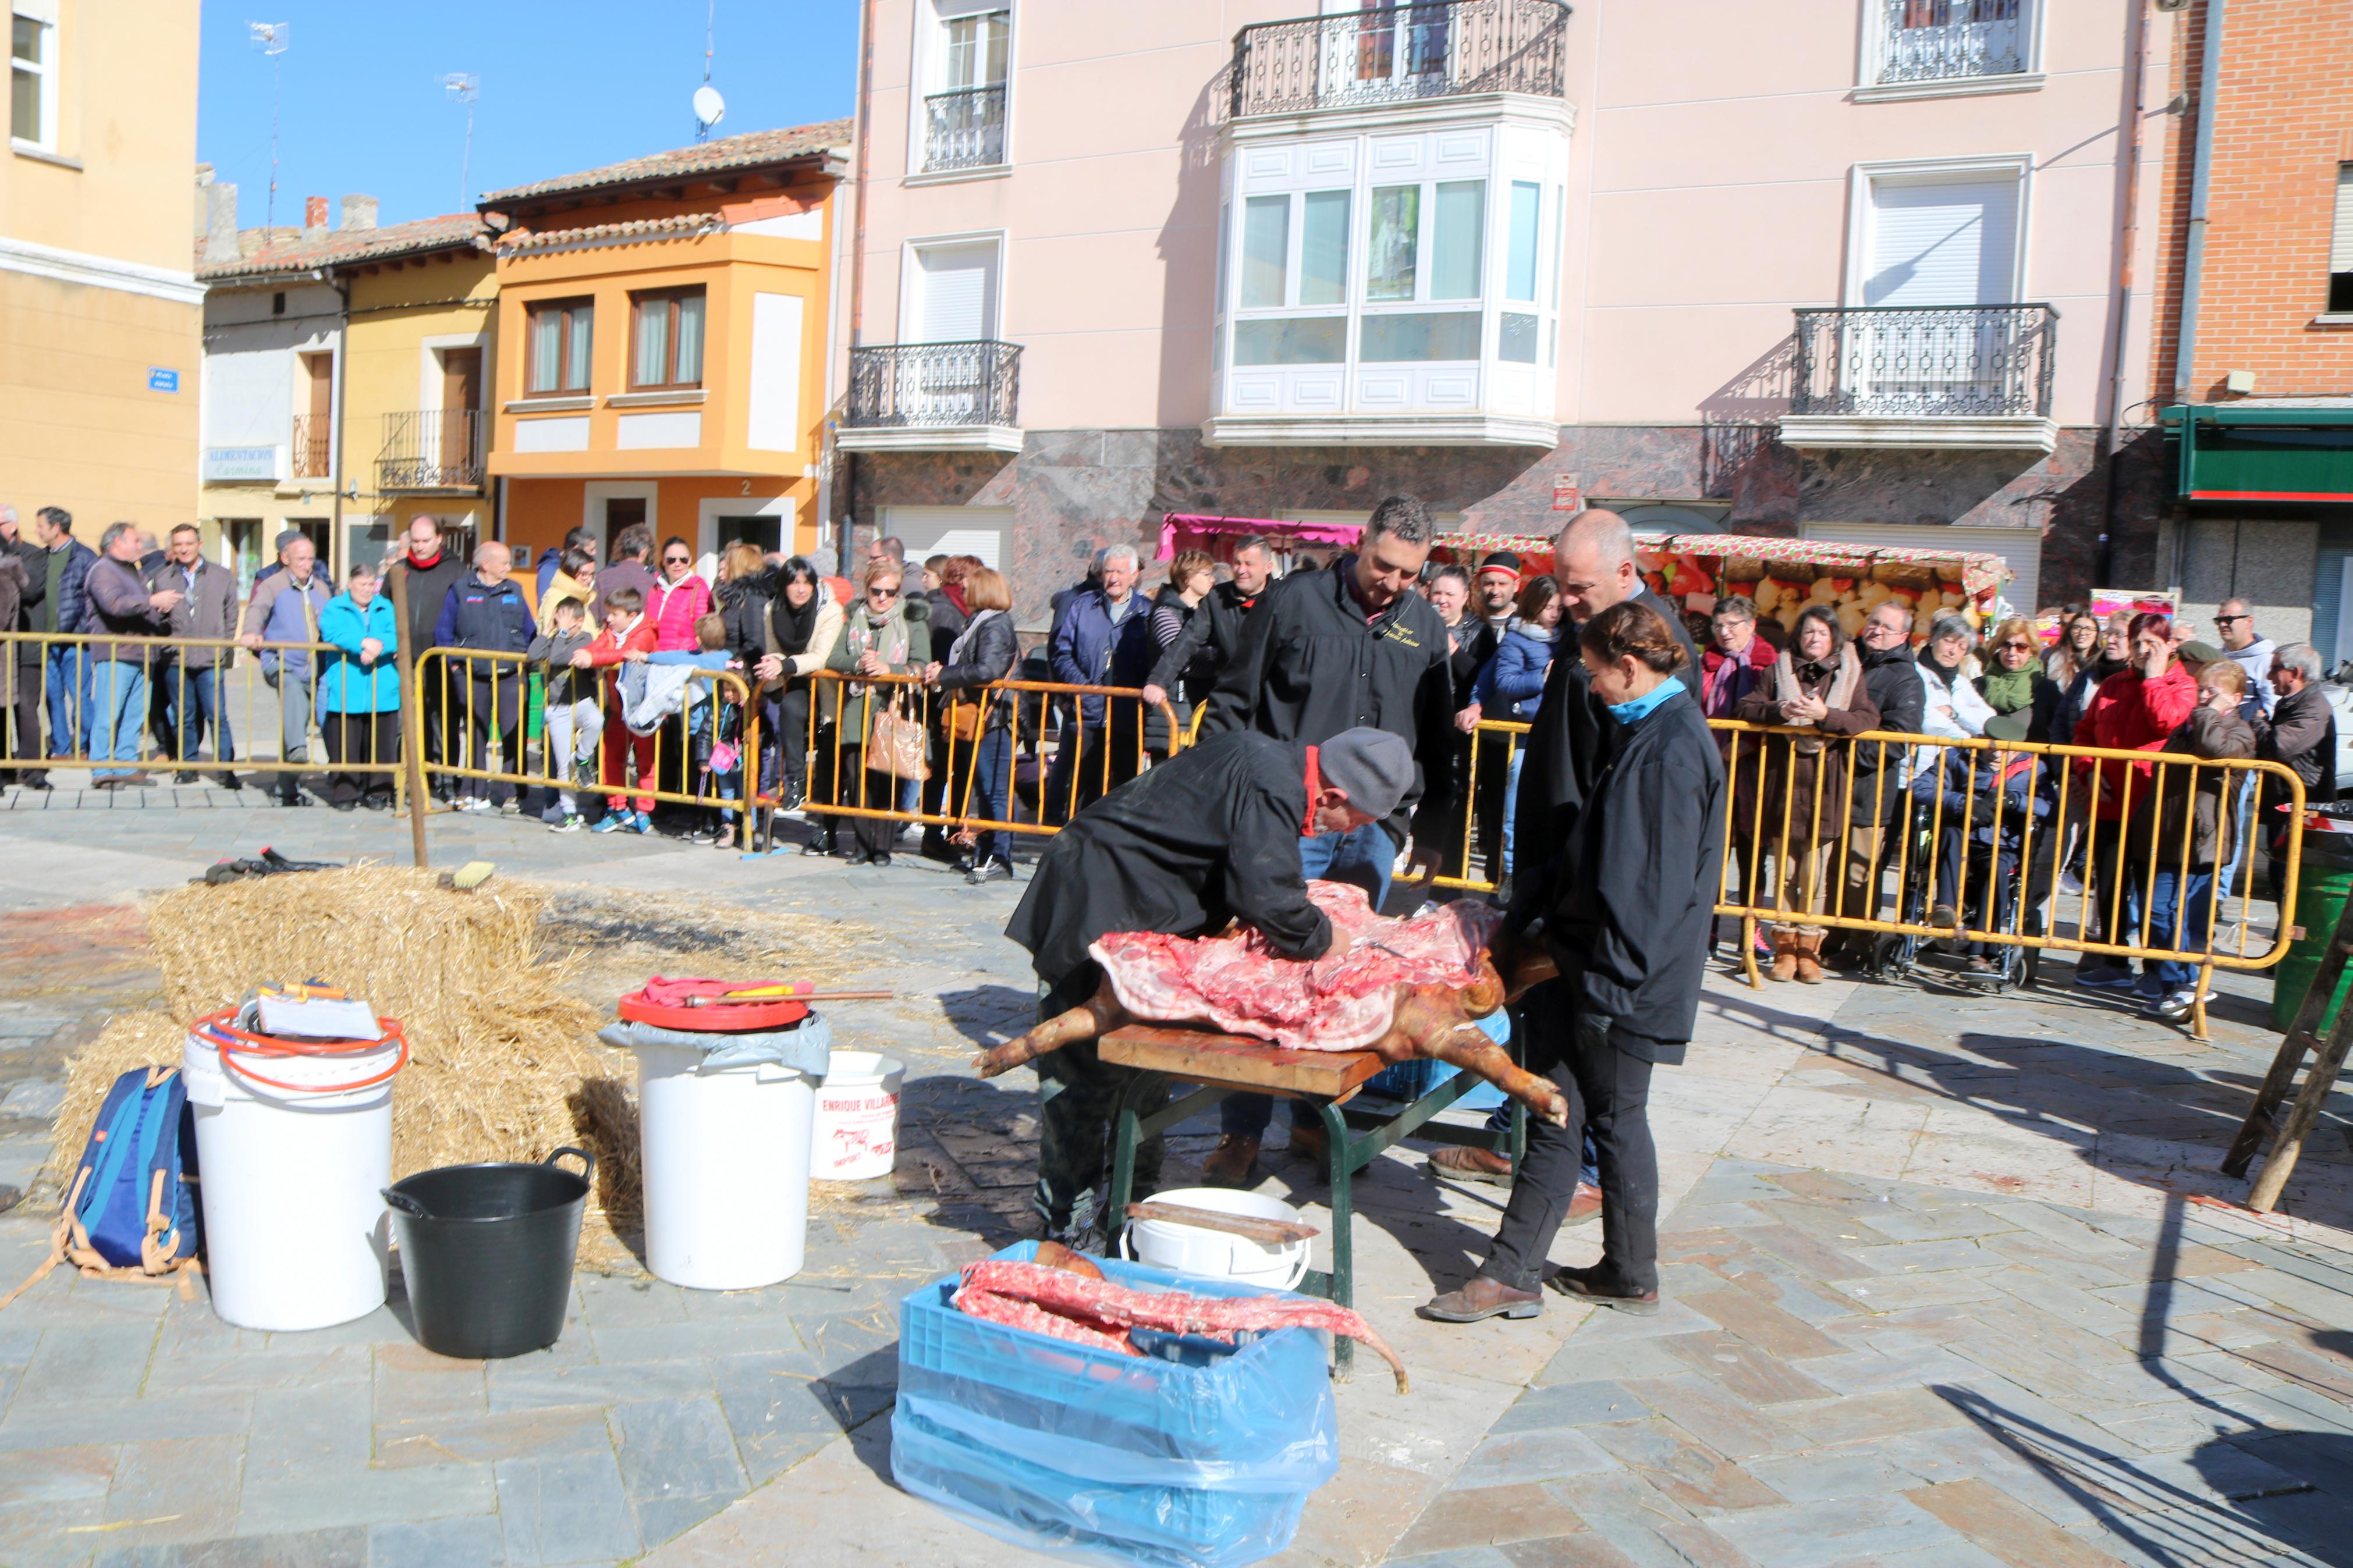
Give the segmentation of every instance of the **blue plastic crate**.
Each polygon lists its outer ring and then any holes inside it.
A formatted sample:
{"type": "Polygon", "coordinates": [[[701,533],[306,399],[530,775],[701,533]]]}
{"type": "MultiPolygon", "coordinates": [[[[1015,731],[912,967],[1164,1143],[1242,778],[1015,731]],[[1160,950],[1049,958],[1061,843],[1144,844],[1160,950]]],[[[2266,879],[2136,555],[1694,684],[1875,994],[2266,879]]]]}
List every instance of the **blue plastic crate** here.
{"type": "MultiPolygon", "coordinates": [[[[1002,1540],[1079,1560],[1166,1568],[1231,1568],[1282,1551],[1290,1542],[1307,1495],[1335,1472],[1338,1443],[1323,1335],[1298,1329],[1268,1335],[1205,1368],[1119,1355],[968,1317],[953,1308],[954,1278],[924,1287],[902,1301],[899,1392],[893,1424],[893,1475],[902,1489],[956,1512],[1002,1540]]],[[[1273,1294],[1252,1287],[1178,1275],[1115,1258],[1102,1260],[1106,1278],[1133,1287],[1227,1297],[1273,1294]]],[[[1034,1259],[1036,1245],[1025,1242],[997,1256],[1016,1262],[1034,1259]]]]}
{"type": "MultiPolygon", "coordinates": [[[[1434,1059],[1419,1058],[1391,1064],[1366,1083],[1366,1094],[1409,1102],[1448,1080],[1461,1070],[1452,1064],[1434,1059]]],[[[1479,1084],[1453,1102],[1456,1109],[1473,1110],[1489,1109],[1504,1101],[1502,1090],[1488,1083],[1479,1084]]],[[[1501,1009],[1478,1021],[1480,1027],[1499,1044],[1508,1044],[1510,1037],[1508,1013],[1501,1009]]]]}

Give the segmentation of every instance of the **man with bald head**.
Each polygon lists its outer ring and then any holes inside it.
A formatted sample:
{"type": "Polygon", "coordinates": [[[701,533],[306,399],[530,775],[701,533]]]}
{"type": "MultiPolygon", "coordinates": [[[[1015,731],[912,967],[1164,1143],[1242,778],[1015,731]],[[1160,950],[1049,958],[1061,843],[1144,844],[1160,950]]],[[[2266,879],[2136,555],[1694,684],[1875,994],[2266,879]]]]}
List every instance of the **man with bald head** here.
{"type": "MultiPolygon", "coordinates": [[[[491,540],[476,547],[473,570],[449,587],[435,628],[435,647],[481,653],[525,654],[537,631],[518,584],[509,577],[512,556],[506,544],[491,540]]],[[[472,745],[472,767],[505,773],[508,747],[522,715],[522,663],[518,660],[467,658],[457,653],[449,656],[451,720],[462,721],[472,745]]],[[[461,782],[456,805],[459,810],[488,810],[494,799],[502,809],[518,809],[515,790],[511,784],[469,777],[461,782]]]]}
{"type": "MultiPolygon", "coordinates": [[[[1620,729],[1589,689],[1582,659],[1572,657],[1553,659],[1529,738],[1515,807],[1515,862],[1534,874],[1515,879],[1514,910],[1540,909],[1542,872],[1567,840],[1594,783],[1611,757],[1620,729]]],[[[1632,531],[1620,515],[1590,508],[1576,516],[1556,537],[1554,572],[1563,604],[1564,631],[1621,602],[1639,600],[1659,615],[1686,650],[1689,658],[1680,677],[1697,699],[1702,663],[1678,608],[1648,590],[1638,573],[1632,531]]]]}

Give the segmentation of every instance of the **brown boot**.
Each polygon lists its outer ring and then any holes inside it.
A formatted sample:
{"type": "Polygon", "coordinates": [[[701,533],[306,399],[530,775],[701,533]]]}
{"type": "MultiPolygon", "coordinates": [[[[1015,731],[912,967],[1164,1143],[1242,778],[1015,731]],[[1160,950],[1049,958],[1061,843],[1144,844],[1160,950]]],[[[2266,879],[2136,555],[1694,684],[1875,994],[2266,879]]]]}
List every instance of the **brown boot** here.
{"type": "Polygon", "coordinates": [[[1261,1140],[1253,1135],[1223,1134],[1217,1148],[1204,1161],[1202,1179],[1206,1185],[1245,1190],[1252,1184],[1251,1179],[1261,1140]]]}
{"type": "Polygon", "coordinates": [[[1771,932],[1774,957],[1767,977],[1777,982],[1789,982],[1796,978],[1798,962],[1795,946],[1795,933],[1787,929],[1777,927],[1771,932]]]}
{"type": "Polygon", "coordinates": [[[1793,953],[1795,978],[1799,984],[1819,984],[1823,979],[1820,953],[1824,933],[1816,932],[1809,935],[1799,935],[1794,939],[1793,953]]]}
{"type": "Polygon", "coordinates": [[[1418,1310],[1418,1315],[1428,1321],[1453,1323],[1472,1323],[1499,1315],[1510,1319],[1530,1319],[1541,1315],[1544,1304],[1541,1291],[1520,1290],[1482,1276],[1475,1276],[1461,1289],[1439,1295],[1418,1310]]]}
{"type": "Polygon", "coordinates": [[[1293,1121],[1287,1150],[1293,1157],[1304,1160],[1320,1166],[1324,1163],[1328,1151],[1329,1141],[1324,1129],[1319,1122],[1293,1121]]]}
{"type": "Polygon", "coordinates": [[[1426,1162],[1433,1174],[1460,1180],[1507,1186],[1513,1184],[1514,1168],[1508,1157],[1492,1150],[1467,1146],[1447,1146],[1433,1152],[1426,1162]]]}

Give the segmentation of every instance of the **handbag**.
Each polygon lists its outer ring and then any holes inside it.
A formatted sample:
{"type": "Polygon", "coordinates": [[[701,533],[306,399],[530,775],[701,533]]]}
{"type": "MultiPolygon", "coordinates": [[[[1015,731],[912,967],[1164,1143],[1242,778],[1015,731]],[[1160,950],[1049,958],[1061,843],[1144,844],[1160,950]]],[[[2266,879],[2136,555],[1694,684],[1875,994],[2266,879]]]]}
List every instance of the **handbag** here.
{"type": "Polygon", "coordinates": [[[948,708],[946,714],[946,730],[953,741],[968,743],[976,742],[983,731],[989,699],[977,701],[953,701],[948,708]]]}
{"type": "Polygon", "coordinates": [[[872,714],[868,739],[866,767],[910,783],[929,780],[928,754],[929,740],[924,724],[906,712],[902,700],[872,714]]]}

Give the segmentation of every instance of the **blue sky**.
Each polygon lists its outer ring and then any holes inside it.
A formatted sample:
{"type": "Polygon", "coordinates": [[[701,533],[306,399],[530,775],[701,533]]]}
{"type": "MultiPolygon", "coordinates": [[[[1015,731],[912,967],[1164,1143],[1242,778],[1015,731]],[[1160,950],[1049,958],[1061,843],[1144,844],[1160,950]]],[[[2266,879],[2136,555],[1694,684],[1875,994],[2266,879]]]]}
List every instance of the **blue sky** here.
{"type": "MultiPolygon", "coordinates": [[[[300,225],[304,195],[375,195],[385,224],[470,207],[480,194],[692,142],[691,95],[702,79],[706,0],[249,0],[239,8],[215,3],[204,6],[197,156],[240,187],[240,226],[261,226],[269,180],[271,62],[248,42],[248,22],[290,22],[291,45],[279,61],[283,72],[277,224],[300,225]],[[479,75],[469,189],[459,201],[466,110],[448,98],[438,79],[457,70],[479,75]]],[[[712,80],[728,105],[715,136],[840,117],[853,110],[858,0],[718,0],[712,80]]]]}

